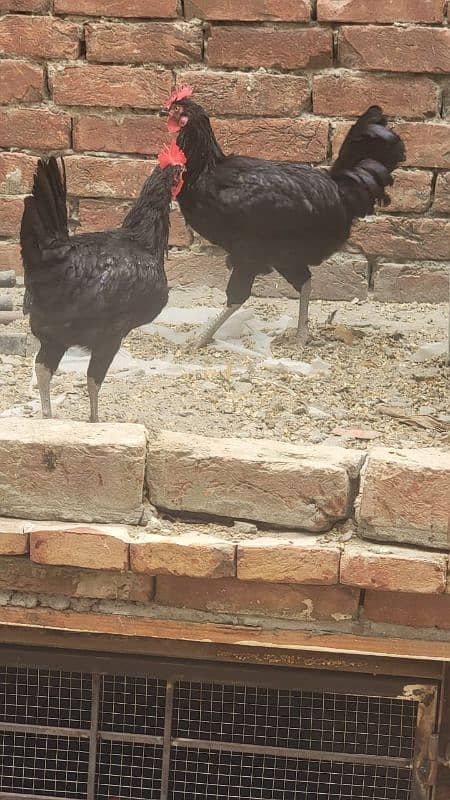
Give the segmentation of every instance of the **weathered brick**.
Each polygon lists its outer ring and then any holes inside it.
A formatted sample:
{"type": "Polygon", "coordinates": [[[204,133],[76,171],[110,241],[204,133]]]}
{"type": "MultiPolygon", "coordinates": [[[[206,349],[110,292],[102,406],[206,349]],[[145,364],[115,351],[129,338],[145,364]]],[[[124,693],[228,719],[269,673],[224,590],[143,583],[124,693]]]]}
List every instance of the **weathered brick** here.
{"type": "Polygon", "coordinates": [[[177,85],[193,83],[195,90],[195,101],[207,108],[208,114],[246,116],[295,116],[309,106],[311,94],[309,79],[304,76],[284,74],[280,75],[258,72],[222,72],[191,70],[177,71],[177,85]]]}
{"type": "Polygon", "coordinates": [[[239,542],[237,552],[237,575],[238,579],[267,582],[288,583],[325,584],[331,585],[339,583],[340,550],[338,545],[322,541],[319,537],[304,536],[294,536],[290,539],[262,537],[257,539],[239,542]]]}
{"type": "Polygon", "coordinates": [[[287,69],[320,68],[330,66],[332,62],[332,35],[330,30],[315,28],[292,28],[284,29],[244,26],[213,26],[211,35],[207,44],[208,63],[210,67],[252,68],[271,67],[287,69]]]}
{"type": "Polygon", "coordinates": [[[351,236],[351,242],[362,249],[367,256],[387,257],[393,260],[397,258],[404,260],[450,260],[450,223],[449,219],[394,217],[380,216],[357,221],[354,225],[351,236]]]}
{"type": "Polygon", "coordinates": [[[43,109],[20,108],[0,110],[0,147],[14,147],[36,149],[65,149],[71,146],[71,116],[61,113],[53,113],[43,109]]]}
{"type": "Polygon", "coordinates": [[[35,522],[27,526],[30,538],[30,559],[37,563],[49,565],[72,566],[89,569],[98,569],[100,565],[102,570],[127,570],[129,565],[129,539],[127,528],[123,526],[97,526],[56,525],[44,522],[40,523],[35,522]]]}
{"type": "Polygon", "coordinates": [[[387,213],[408,212],[413,212],[418,213],[427,211],[431,203],[431,191],[433,176],[431,171],[408,170],[398,169],[395,173],[393,187],[389,187],[388,192],[392,202],[383,210],[387,213]]]}
{"type": "Polygon", "coordinates": [[[402,594],[386,591],[367,591],[365,595],[364,611],[367,618],[375,622],[389,624],[450,630],[450,595],[421,595],[419,599],[415,593],[406,593],[402,594]]]}
{"type": "Polygon", "coordinates": [[[448,295],[449,273],[448,267],[441,263],[423,262],[408,264],[400,264],[385,262],[381,262],[377,267],[373,275],[374,299],[383,302],[391,302],[409,303],[413,302],[440,303],[448,295]]]}
{"type": "Polygon", "coordinates": [[[79,65],[50,68],[50,76],[54,101],[61,105],[128,107],[151,109],[159,109],[166,100],[172,86],[172,77],[169,71],[153,68],[146,68],[121,66],[79,65]]]}
{"type": "Polygon", "coordinates": [[[209,20],[238,21],[279,21],[302,22],[309,21],[311,8],[308,0],[285,0],[281,3],[277,0],[224,0],[189,0],[185,0],[184,8],[186,16],[209,20]]]}
{"type": "Polygon", "coordinates": [[[130,559],[131,569],[139,573],[154,575],[166,575],[185,576],[199,578],[211,578],[234,577],[235,573],[235,552],[236,548],[234,544],[208,535],[192,532],[171,537],[152,534],[142,534],[141,541],[130,544],[130,559]]]}
{"type": "Polygon", "coordinates": [[[86,156],[70,156],[65,159],[67,177],[68,193],[76,196],[93,197],[128,198],[135,197],[139,194],[143,183],[156,164],[150,160],[102,158],[86,156]]]}
{"type": "Polygon", "coordinates": [[[50,4],[50,0],[3,0],[1,10],[5,12],[7,11],[12,12],[31,12],[36,13],[48,11],[50,4]]]}
{"type": "Polygon", "coordinates": [[[384,76],[364,75],[341,71],[334,73],[316,74],[313,79],[313,109],[316,114],[358,116],[366,111],[369,103],[380,105],[386,114],[408,118],[432,116],[436,114],[440,97],[439,86],[428,77],[384,76]]]}
{"type": "Polygon", "coordinates": [[[103,22],[99,23],[88,23],[85,27],[87,60],[110,63],[142,63],[148,62],[170,64],[185,64],[201,60],[202,42],[202,31],[199,25],[178,22],[173,24],[167,23],[150,23],[126,24],[103,22]]]}
{"type": "Polygon", "coordinates": [[[37,519],[51,519],[89,522],[138,523],[142,513],[142,494],[145,459],[146,433],[142,426],[130,424],[104,424],[92,425],[70,421],[4,418],[0,420],[0,484],[2,488],[0,499],[0,515],[37,519]]]}
{"type": "MultiPolygon", "coordinates": [[[[406,158],[403,164],[411,166],[428,167],[447,167],[450,163],[450,154],[448,146],[448,141],[450,134],[450,127],[443,123],[426,122],[422,123],[415,122],[393,124],[393,128],[401,137],[405,144],[406,150],[406,158]]],[[[336,123],[333,141],[333,155],[336,156],[348,130],[349,130],[351,123],[336,123]]]]}
{"type": "Polygon", "coordinates": [[[221,439],[165,432],[150,444],[147,466],[147,478],[152,503],[163,508],[213,514],[219,516],[260,521],[285,527],[301,528],[313,531],[328,530],[336,520],[344,518],[349,514],[352,493],[351,480],[356,477],[361,459],[360,453],[339,448],[309,448],[262,440],[221,439]],[[194,462],[197,469],[190,468],[194,462]]]}
{"type": "Polygon", "coordinates": [[[96,115],[79,117],[74,123],[73,137],[74,137],[74,150],[102,151],[122,153],[131,153],[157,155],[163,143],[171,140],[167,130],[167,125],[164,120],[156,116],[139,115],[113,116],[104,117],[96,115]]]}
{"type": "Polygon", "coordinates": [[[446,214],[450,214],[450,172],[443,172],[438,175],[435,189],[434,210],[446,214]]]}
{"type": "MultiPolygon", "coordinates": [[[[120,226],[126,214],[131,206],[131,202],[110,202],[93,199],[79,199],[79,210],[80,232],[90,232],[106,230],[120,226]]],[[[169,245],[182,247],[191,245],[192,235],[186,226],[181,211],[177,207],[171,211],[170,220],[169,245]]],[[[0,221],[1,219],[1,198],[0,200],[0,221]]]]}
{"type": "MultiPolygon", "coordinates": [[[[28,553],[29,545],[29,540],[28,533],[25,533],[24,526],[24,521],[19,519],[5,518],[0,518],[0,556],[18,556],[28,553]]],[[[4,562],[4,558],[0,558],[0,569],[4,562]]]]}
{"type": "Polygon", "coordinates": [[[288,584],[264,583],[231,579],[220,579],[208,581],[198,579],[166,577],[161,576],[156,579],[156,601],[162,605],[203,611],[211,613],[238,614],[245,614],[312,621],[353,619],[357,614],[359,601],[359,590],[347,587],[335,586],[322,587],[288,584]]]}
{"type": "Polygon", "coordinates": [[[398,547],[351,542],[346,544],[341,558],[340,575],[340,582],[345,585],[355,586],[366,589],[376,589],[403,592],[413,591],[421,594],[432,594],[444,592],[446,587],[447,567],[446,555],[398,547]]]}
{"type": "Polygon", "coordinates": [[[10,197],[0,197],[0,236],[18,236],[24,207],[23,198],[14,196],[10,197]]]}
{"type": "Polygon", "coordinates": [[[420,27],[419,26],[406,28],[391,26],[387,27],[367,26],[341,26],[339,33],[338,56],[340,66],[371,70],[383,70],[395,72],[411,72],[444,73],[450,71],[450,30],[446,28],[420,27]]]}
{"type": "Polygon", "coordinates": [[[229,271],[226,266],[224,252],[212,247],[199,248],[195,245],[191,250],[175,252],[169,252],[169,256],[166,262],[166,273],[170,286],[207,286],[224,290],[229,276],[229,271]]]}
{"type": "Polygon", "coordinates": [[[55,13],[66,14],[81,14],[87,16],[104,16],[140,18],[173,18],[177,16],[177,0],[55,0],[55,13]]]}
{"type": "Polygon", "coordinates": [[[2,152],[0,155],[0,195],[24,194],[30,190],[36,166],[37,158],[33,156],[27,155],[20,153],[12,153],[2,152]]]}
{"type": "Polygon", "coordinates": [[[1,558],[0,563],[0,591],[14,590],[19,592],[66,596],[76,598],[89,598],[138,602],[149,602],[153,593],[153,579],[149,576],[139,575],[129,572],[114,572],[105,570],[52,566],[36,563],[26,558],[1,558]]]}
{"type": "Polygon", "coordinates": [[[400,22],[429,23],[441,22],[443,20],[444,6],[442,0],[374,0],[335,0],[318,0],[317,7],[317,14],[320,21],[340,22],[371,23],[396,23],[400,22]]]}
{"type": "Polygon", "coordinates": [[[272,159],[295,160],[309,162],[320,162],[326,158],[328,143],[328,121],[317,119],[279,119],[258,118],[253,120],[241,119],[213,119],[212,124],[217,137],[225,152],[241,153],[239,154],[272,159]]]}
{"type": "Polygon", "coordinates": [[[18,242],[8,241],[0,241],[0,263],[3,270],[14,270],[19,274],[23,272],[20,246],[18,242]]]}
{"type": "Polygon", "coordinates": [[[359,523],[362,534],[372,539],[446,548],[450,548],[449,530],[450,514],[450,453],[432,448],[393,450],[376,448],[371,451],[362,473],[359,518],[359,523]]]}
{"type": "Polygon", "coordinates": [[[0,60],[0,104],[27,102],[35,102],[41,100],[43,96],[43,71],[42,67],[27,61],[8,59],[0,60]]]}
{"type": "Polygon", "coordinates": [[[39,16],[7,15],[0,19],[0,52],[9,55],[21,55],[48,59],[57,58],[77,58],[79,51],[80,27],[72,22],[55,19],[49,16],[39,16]]]}
{"type": "Polygon", "coordinates": [[[368,278],[369,272],[367,259],[359,254],[348,252],[341,252],[334,255],[322,263],[312,268],[312,299],[352,301],[355,297],[359,299],[366,299],[368,295],[368,278]]]}

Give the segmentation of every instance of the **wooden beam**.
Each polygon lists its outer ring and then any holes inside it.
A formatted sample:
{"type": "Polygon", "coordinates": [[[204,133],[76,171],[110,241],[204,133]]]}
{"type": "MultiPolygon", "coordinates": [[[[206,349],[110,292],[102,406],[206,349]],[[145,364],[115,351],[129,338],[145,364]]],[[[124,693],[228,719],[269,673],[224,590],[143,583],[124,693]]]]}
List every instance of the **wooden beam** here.
{"type": "Polygon", "coordinates": [[[335,633],[319,633],[281,628],[269,629],[256,626],[232,625],[208,622],[203,623],[180,620],[160,619],[67,611],[62,612],[46,608],[28,609],[4,607],[0,609],[0,628],[11,626],[83,633],[103,634],[131,638],[137,637],[252,647],[273,648],[292,651],[309,650],[320,652],[359,655],[373,655],[392,658],[433,661],[450,661],[450,641],[394,638],[335,633]]]}

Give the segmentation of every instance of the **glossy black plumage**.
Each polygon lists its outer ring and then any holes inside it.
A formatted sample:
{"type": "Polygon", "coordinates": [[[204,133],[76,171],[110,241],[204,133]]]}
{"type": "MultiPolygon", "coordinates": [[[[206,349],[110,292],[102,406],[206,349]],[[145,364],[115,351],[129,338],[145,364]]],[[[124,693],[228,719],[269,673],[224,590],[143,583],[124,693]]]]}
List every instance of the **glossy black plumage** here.
{"type": "Polygon", "coordinates": [[[249,297],[255,275],[277,269],[299,292],[310,276],[309,267],[319,264],[342,246],[348,238],[353,220],[371,213],[376,203],[385,204],[389,202],[384,188],[392,183],[391,172],[404,157],[404,149],[400,137],[387,127],[387,121],[378,107],[371,107],[351,129],[331,170],[320,169],[292,162],[273,161],[239,156],[225,156],[216,140],[207,115],[203,108],[189,99],[183,99],[177,105],[187,122],[178,134],[177,142],[187,155],[188,164],[184,185],[179,197],[180,206],[188,224],[204,237],[225,249],[229,255],[228,262],[233,271],[227,289],[228,305],[241,304],[249,297]]]}
{"type": "Polygon", "coordinates": [[[53,156],[47,161],[39,160],[31,197],[26,197],[21,229],[21,245],[26,287],[25,310],[29,312],[31,329],[42,345],[36,360],[53,374],[65,350],[74,344],[86,348],[92,354],[87,376],[100,386],[123,337],[133,328],[152,321],[161,311],[168,299],[168,289],[164,266],[164,258],[168,240],[171,194],[176,168],[155,169],[144,185],[140,196],[128,214],[120,228],[102,232],[69,236],[67,219],[65,178],[61,174],[53,156]]]}

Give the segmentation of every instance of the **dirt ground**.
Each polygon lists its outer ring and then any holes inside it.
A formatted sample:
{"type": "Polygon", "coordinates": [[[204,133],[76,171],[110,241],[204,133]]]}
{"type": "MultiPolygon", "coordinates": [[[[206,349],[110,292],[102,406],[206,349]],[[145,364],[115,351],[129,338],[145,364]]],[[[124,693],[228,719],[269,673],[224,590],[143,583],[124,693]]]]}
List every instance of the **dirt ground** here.
{"type": "MultiPolygon", "coordinates": [[[[450,371],[443,356],[424,353],[424,361],[418,361],[421,346],[446,340],[448,306],[381,304],[369,301],[351,303],[318,301],[311,304],[312,340],[300,350],[294,337],[297,301],[252,298],[217,343],[200,352],[185,350],[185,341],[201,329],[200,318],[211,318],[223,302],[222,292],[206,289],[172,290],[169,306],[150,333],[136,329],[125,341],[120,357],[106,378],[100,397],[101,421],[144,423],[153,433],[164,428],[207,435],[268,438],[300,443],[338,444],[350,447],[364,447],[379,443],[390,445],[450,447],[450,371]]],[[[32,357],[0,355],[0,414],[7,415],[39,416],[36,387],[30,390],[32,357]]],[[[86,420],[88,415],[88,399],[85,384],[86,357],[60,368],[52,384],[56,417],[86,420]],[[62,371],[75,365],[77,372],[62,371]]],[[[29,330],[27,320],[0,327],[0,334],[29,330]]],[[[14,297],[15,306],[20,308],[22,289],[1,291],[14,297]]]]}

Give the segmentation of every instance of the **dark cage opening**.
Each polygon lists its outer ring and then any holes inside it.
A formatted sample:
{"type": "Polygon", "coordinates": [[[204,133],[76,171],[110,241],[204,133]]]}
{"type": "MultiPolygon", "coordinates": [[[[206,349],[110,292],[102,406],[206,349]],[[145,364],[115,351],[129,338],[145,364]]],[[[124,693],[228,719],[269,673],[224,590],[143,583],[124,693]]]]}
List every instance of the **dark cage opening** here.
{"type": "Polygon", "coordinates": [[[0,659],[0,798],[60,798],[89,800],[189,800],[224,798],[245,800],[429,800],[428,741],[434,730],[436,711],[436,685],[405,685],[405,680],[263,667],[251,667],[98,656],[56,655],[39,650],[39,657],[10,649],[0,659]]]}

